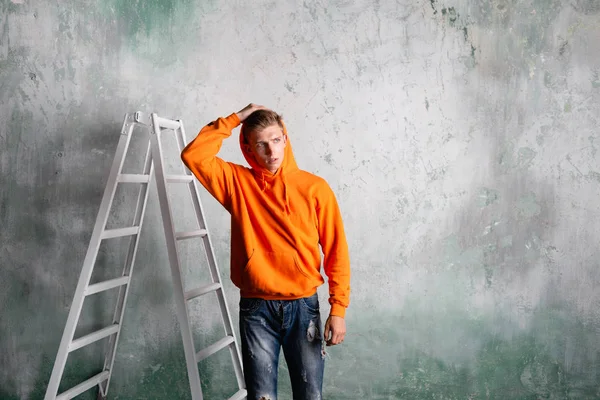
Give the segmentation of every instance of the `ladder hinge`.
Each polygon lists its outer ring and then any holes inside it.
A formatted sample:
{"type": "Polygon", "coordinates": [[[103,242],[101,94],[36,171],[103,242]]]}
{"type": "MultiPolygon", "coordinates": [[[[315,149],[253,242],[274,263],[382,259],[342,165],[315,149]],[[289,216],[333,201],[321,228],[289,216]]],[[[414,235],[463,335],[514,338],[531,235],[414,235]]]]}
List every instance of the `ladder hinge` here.
{"type": "Polygon", "coordinates": [[[135,112],[134,117],[135,122],[146,125],[150,125],[150,119],[148,115],[147,114],[140,111],[136,111],[138,112],[135,112]]]}

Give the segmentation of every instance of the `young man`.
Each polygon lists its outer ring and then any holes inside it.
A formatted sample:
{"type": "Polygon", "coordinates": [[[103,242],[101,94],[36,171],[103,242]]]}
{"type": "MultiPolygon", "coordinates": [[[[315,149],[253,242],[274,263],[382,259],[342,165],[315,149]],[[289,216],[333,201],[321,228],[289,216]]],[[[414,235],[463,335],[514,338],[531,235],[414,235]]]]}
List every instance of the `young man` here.
{"type": "Polygon", "coordinates": [[[334,194],[324,179],[299,169],[295,161],[286,127],[278,114],[261,106],[250,104],[242,110],[208,124],[182,152],[182,160],[204,186],[231,214],[231,247],[230,272],[233,283],[240,288],[240,331],[244,372],[249,400],[276,399],[279,352],[282,347],[289,371],[295,400],[321,400],[325,351],[323,346],[342,343],[346,330],[344,316],[349,303],[350,281],[349,255],[341,216],[334,194]],[[240,148],[251,168],[224,161],[216,156],[223,142],[241,122],[240,148]],[[317,287],[325,282],[320,272],[322,249],[324,271],[328,277],[330,313],[322,336],[317,287]]]}

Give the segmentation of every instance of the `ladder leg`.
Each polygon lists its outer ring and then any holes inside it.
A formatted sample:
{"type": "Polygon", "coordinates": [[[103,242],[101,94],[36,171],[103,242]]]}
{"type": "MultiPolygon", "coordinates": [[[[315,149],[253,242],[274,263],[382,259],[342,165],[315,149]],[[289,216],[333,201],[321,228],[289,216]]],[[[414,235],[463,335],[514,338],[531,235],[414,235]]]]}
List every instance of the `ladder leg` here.
{"type": "Polygon", "coordinates": [[[76,330],[85,297],[85,292],[90,280],[102,238],[101,236],[104,230],[115,194],[118,175],[121,171],[130,141],[133,128],[133,120],[130,115],[126,115],[114,159],[103,196],[87,251],[65,327],[59,347],[45,396],[45,400],[55,399],[64,370],[72,341],[76,330]]]}
{"type": "MultiPolygon", "coordinates": [[[[149,140],[148,143],[143,170],[143,175],[148,175],[149,179],[148,184],[140,186],[136,207],[133,220],[133,226],[139,226],[141,230],[147,204],[148,194],[151,188],[153,166],[151,154],[151,144],[149,140]]],[[[108,379],[99,385],[98,400],[105,400],[107,395],[110,382],[121,329],[117,333],[111,336],[108,342],[103,370],[109,372],[108,379]]],[[[132,278],[134,265],[140,237],[142,235],[138,234],[131,239],[123,271],[122,276],[129,276],[130,281],[132,278]]],[[[120,287],[116,306],[113,318],[113,322],[122,326],[123,317],[130,285],[125,285],[120,287]]]]}
{"type": "Polygon", "coordinates": [[[200,379],[187,307],[186,301],[184,295],[184,288],[175,238],[175,233],[171,211],[168,199],[160,138],[160,126],[156,114],[152,114],[152,131],[151,135],[152,147],[152,155],[154,162],[157,191],[162,215],[164,229],[174,288],[177,313],[180,325],[191,392],[193,400],[203,400],[200,379]]]}

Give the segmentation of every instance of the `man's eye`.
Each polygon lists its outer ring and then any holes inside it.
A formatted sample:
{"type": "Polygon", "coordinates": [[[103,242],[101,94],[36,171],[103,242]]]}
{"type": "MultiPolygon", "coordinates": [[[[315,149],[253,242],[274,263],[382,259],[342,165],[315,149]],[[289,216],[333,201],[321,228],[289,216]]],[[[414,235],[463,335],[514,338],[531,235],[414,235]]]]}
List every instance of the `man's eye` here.
{"type": "Polygon", "coordinates": [[[278,138],[274,139],[275,144],[276,143],[279,143],[281,139],[279,138],[278,138]]]}

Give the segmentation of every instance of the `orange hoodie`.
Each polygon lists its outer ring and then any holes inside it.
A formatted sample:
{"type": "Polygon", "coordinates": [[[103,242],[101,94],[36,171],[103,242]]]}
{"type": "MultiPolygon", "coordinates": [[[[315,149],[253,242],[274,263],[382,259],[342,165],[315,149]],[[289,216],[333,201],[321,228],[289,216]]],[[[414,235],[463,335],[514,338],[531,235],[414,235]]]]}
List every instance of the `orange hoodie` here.
{"type": "MultiPolygon", "coordinates": [[[[328,279],[331,309],[330,314],[343,317],[349,304],[350,282],[349,254],[342,221],[335,195],[324,179],[299,169],[294,158],[289,134],[282,164],[278,171],[274,174],[258,165],[252,154],[245,151],[241,134],[239,139],[242,152],[252,169],[225,161],[216,156],[220,149],[223,140],[231,135],[233,129],[241,124],[236,113],[224,118],[220,118],[204,127],[195,139],[186,146],[181,155],[183,161],[203,185],[231,214],[231,242],[230,275],[233,283],[240,288],[241,296],[268,299],[295,299],[312,295],[324,281],[320,271],[321,261],[320,244],[324,255],[323,266],[328,279]]],[[[282,132],[287,135],[285,124],[282,132]]]]}

